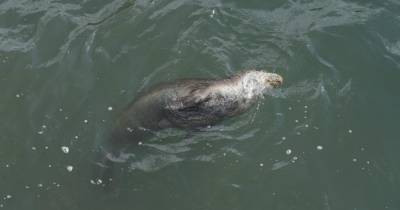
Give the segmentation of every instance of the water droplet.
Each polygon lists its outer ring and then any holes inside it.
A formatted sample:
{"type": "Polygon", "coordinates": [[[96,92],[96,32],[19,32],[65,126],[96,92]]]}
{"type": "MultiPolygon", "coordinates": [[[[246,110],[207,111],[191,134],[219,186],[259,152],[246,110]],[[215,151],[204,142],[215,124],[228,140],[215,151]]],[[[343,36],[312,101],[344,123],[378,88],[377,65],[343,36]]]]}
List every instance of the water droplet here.
{"type": "Polygon", "coordinates": [[[70,165],[66,167],[66,168],[68,172],[73,172],[71,171],[75,168],[74,167],[70,165]]]}
{"type": "Polygon", "coordinates": [[[211,14],[210,15],[211,18],[213,18],[216,12],[215,13],[215,9],[213,9],[211,14]]]}
{"type": "Polygon", "coordinates": [[[292,151],[291,149],[287,149],[286,152],[287,155],[289,155],[293,152],[292,151]]]}
{"type": "Polygon", "coordinates": [[[69,152],[69,147],[65,146],[62,146],[61,149],[65,154],[68,154],[69,152]]]}

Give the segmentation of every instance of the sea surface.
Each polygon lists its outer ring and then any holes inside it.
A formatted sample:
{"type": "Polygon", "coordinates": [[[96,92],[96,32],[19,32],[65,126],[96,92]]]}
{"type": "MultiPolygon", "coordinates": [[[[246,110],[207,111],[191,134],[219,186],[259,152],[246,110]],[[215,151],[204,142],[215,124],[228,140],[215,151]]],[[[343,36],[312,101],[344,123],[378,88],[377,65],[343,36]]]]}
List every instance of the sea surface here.
{"type": "Polygon", "coordinates": [[[117,209],[164,210],[400,210],[400,0],[126,0],[0,0],[0,209],[58,210],[117,209]],[[142,91],[156,84],[182,78],[224,78],[245,69],[258,69],[281,74],[285,79],[283,87],[272,92],[245,114],[224,121],[201,132],[193,133],[177,129],[163,130],[134,148],[123,150],[123,161],[116,164],[112,188],[104,187],[103,182],[93,178],[99,163],[95,156],[102,150],[116,119],[130,102],[142,91]]]}

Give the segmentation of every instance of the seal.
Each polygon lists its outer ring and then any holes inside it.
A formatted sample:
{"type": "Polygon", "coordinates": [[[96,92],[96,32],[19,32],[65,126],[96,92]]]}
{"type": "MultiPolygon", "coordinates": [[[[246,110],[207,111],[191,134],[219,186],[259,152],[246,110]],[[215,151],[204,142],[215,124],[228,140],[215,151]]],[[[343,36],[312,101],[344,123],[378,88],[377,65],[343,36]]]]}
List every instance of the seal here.
{"type": "Polygon", "coordinates": [[[283,83],[283,78],[278,74],[255,70],[246,70],[225,79],[182,79],[172,82],[158,85],[141,94],[132,102],[128,106],[122,113],[118,119],[111,133],[108,150],[100,165],[106,169],[103,173],[102,179],[106,181],[110,179],[112,172],[113,163],[121,161],[118,157],[118,152],[127,145],[140,144],[150,135],[154,132],[167,128],[180,128],[188,130],[195,130],[204,127],[216,124],[226,118],[236,116],[246,111],[270,90],[279,86],[283,83]]]}
{"type": "Polygon", "coordinates": [[[225,79],[218,80],[212,79],[183,79],[153,87],[141,95],[129,105],[119,118],[113,131],[111,139],[114,141],[131,142],[137,143],[144,140],[144,136],[148,133],[162,129],[171,127],[188,129],[195,129],[216,124],[226,118],[238,115],[246,111],[259,99],[270,90],[281,85],[284,80],[280,75],[263,71],[251,70],[247,70],[225,79]]]}

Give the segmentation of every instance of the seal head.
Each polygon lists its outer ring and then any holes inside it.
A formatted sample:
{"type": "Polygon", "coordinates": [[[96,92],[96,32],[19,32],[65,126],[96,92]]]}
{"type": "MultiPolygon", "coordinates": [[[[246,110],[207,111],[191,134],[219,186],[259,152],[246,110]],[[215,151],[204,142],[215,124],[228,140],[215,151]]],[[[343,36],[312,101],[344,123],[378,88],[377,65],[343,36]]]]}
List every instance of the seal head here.
{"type": "MultiPolygon", "coordinates": [[[[203,86],[198,86],[193,89],[188,86],[187,94],[181,95],[172,93],[169,97],[170,100],[166,100],[166,104],[165,108],[168,121],[177,127],[201,127],[214,124],[222,119],[240,114],[247,110],[260,98],[270,90],[283,84],[283,78],[277,74],[253,70],[248,70],[240,73],[229,78],[221,80],[215,80],[203,86]]],[[[192,84],[201,83],[201,81],[192,81],[192,84]]]]}

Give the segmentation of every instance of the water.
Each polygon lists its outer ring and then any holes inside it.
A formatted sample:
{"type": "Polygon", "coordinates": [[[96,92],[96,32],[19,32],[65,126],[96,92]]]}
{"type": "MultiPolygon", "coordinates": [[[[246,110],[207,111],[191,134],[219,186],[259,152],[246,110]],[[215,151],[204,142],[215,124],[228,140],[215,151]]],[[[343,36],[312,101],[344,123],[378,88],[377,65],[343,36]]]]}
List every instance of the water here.
{"type": "Polygon", "coordinates": [[[400,53],[400,4],[397,0],[367,1],[346,0],[258,1],[202,1],[126,0],[104,1],[2,0],[0,6],[0,207],[6,209],[222,209],[296,209],[353,210],[400,209],[399,125],[400,53]],[[125,152],[125,163],[118,164],[114,190],[105,190],[92,179],[95,157],[120,111],[142,90],[162,81],[171,81],[177,78],[196,77],[221,78],[243,69],[263,69],[281,74],[285,79],[284,87],[267,98],[247,113],[199,133],[188,134],[184,131],[171,129],[160,132],[155,136],[144,141],[142,146],[125,152]]]}

